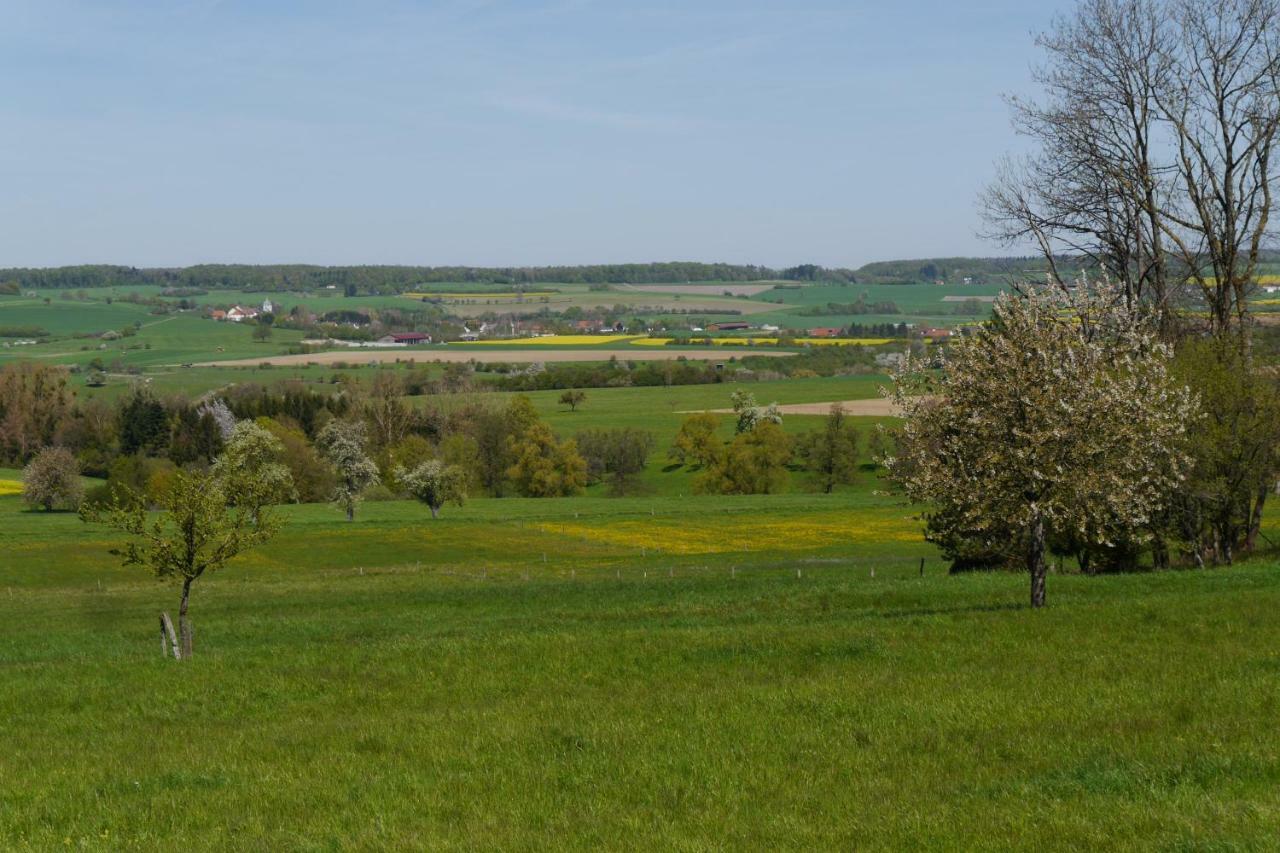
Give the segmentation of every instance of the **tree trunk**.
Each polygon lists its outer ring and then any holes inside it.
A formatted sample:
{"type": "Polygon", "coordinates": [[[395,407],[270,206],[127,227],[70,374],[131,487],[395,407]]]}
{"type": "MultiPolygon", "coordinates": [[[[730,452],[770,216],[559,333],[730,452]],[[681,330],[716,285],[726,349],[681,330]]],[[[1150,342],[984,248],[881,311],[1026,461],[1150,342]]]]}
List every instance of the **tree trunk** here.
{"type": "Polygon", "coordinates": [[[346,508],[346,514],[348,522],[352,522],[354,519],[354,504],[348,504],[346,508]]]}
{"type": "Polygon", "coordinates": [[[181,640],[181,659],[191,659],[193,652],[193,627],[188,617],[189,595],[192,579],[188,578],[184,580],[179,615],[179,632],[181,640]]]}
{"type": "Polygon", "coordinates": [[[1045,535],[1043,519],[1037,513],[1029,525],[1026,559],[1026,564],[1031,577],[1031,590],[1030,601],[1033,608],[1043,607],[1045,603],[1045,591],[1047,568],[1045,557],[1045,535]]]}
{"type": "Polygon", "coordinates": [[[1170,560],[1168,544],[1163,536],[1157,535],[1153,540],[1152,548],[1153,564],[1157,570],[1164,570],[1169,568],[1170,560]]]}
{"type": "Polygon", "coordinates": [[[1267,497],[1270,490],[1268,483],[1264,482],[1258,487],[1252,512],[1248,531],[1243,545],[1244,551],[1251,552],[1255,549],[1257,540],[1260,534],[1261,523],[1267,497]]]}
{"type": "Polygon", "coordinates": [[[438,517],[439,507],[433,505],[429,505],[430,512],[433,519],[437,519],[438,517]]]}

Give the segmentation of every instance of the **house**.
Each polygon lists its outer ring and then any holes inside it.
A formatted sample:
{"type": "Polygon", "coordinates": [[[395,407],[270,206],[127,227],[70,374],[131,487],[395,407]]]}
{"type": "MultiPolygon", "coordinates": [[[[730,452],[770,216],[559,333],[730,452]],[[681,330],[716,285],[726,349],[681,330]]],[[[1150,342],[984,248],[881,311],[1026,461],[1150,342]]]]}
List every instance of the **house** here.
{"type": "Polygon", "coordinates": [[[922,338],[927,339],[935,343],[946,342],[952,335],[952,331],[947,329],[933,328],[927,327],[920,330],[919,334],[922,338]]]}
{"type": "Polygon", "coordinates": [[[742,331],[750,329],[749,323],[738,321],[732,321],[730,322],[724,322],[708,324],[707,331],[742,331]]]}
{"type": "Polygon", "coordinates": [[[251,320],[257,318],[259,314],[258,309],[244,307],[237,305],[226,312],[226,320],[233,322],[240,322],[244,320],[251,320]]]}
{"type": "Polygon", "coordinates": [[[466,342],[469,341],[477,341],[479,337],[478,333],[471,330],[464,325],[462,334],[459,336],[459,340],[466,342]]]}
{"type": "Polygon", "coordinates": [[[227,318],[227,311],[220,309],[215,309],[210,312],[211,319],[218,321],[225,321],[227,318]]]}
{"type": "Polygon", "coordinates": [[[266,298],[262,304],[261,311],[264,314],[269,314],[274,313],[274,308],[273,304],[269,298],[266,298]]]}
{"type": "Polygon", "coordinates": [[[839,337],[842,329],[827,327],[807,329],[808,336],[814,338],[834,338],[839,337]]]}
{"type": "Polygon", "coordinates": [[[761,331],[769,333],[775,333],[780,331],[780,327],[776,325],[770,324],[763,324],[759,327],[761,331]]]}
{"type": "Polygon", "coordinates": [[[403,333],[391,333],[380,338],[376,341],[381,345],[394,346],[406,346],[422,344],[431,342],[431,338],[428,334],[417,332],[407,332],[403,333]]]}

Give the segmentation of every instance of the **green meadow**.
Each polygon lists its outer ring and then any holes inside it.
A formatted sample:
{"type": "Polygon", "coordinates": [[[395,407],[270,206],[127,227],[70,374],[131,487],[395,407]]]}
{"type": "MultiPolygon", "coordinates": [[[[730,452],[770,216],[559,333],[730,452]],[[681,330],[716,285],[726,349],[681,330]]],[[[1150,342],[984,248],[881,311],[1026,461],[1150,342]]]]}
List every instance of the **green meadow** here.
{"type": "Polygon", "coordinates": [[[288,507],[282,536],[198,584],[193,599],[198,657],[182,666],[159,656],[156,613],[176,607],[176,590],[114,562],[111,536],[69,514],[24,512],[17,497],[0,498],[0,736],[0,847],[8,849],[223,849],[732,848],[1267,849],[1280,831],[1280,619],[1280,567],[1265,559],[1213,571],[1050,577],[1050,608],[1037,613],[1024,606],[1026,578],[1012,573],[948,576],[909,511],[867,483],[831,496],[477,500],[432,522],[423,508],[406,502],[364,503],[352,525],[330,506],[288,507]]]}

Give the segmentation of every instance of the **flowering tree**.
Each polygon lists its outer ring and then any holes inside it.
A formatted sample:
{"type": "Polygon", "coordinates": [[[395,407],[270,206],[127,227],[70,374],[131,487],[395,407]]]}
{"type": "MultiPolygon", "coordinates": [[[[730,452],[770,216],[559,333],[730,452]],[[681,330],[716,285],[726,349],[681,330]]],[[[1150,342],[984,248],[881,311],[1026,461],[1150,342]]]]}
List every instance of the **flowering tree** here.
{"type": "Polygon", "coordinates": [[[256,510],[263,506],[296,500],[296,491],[290,469],[280,461],[284,448],[280,440],[267,429],[251,421],[242,421],[235,425],[222,454],[213,462],[212,471],[226,483],[226,496],[231,505],[247,507],[256,510]]]}
{"type": "Polygon", "coordinates": [[[1187,427],[1197,412],[1193,393],[1169,377],[1170,353],[1147,318],[1125,308],[1118,289],[1104,282],[1070,291],[1048,287],[999,297],[992,321],[950,343],[940,372],[928,373],[911,361],[896,375],[893,397],[905,416],[895,455],[884,460],[890,475],[912,500],[928,503],[926,538],[953,549],[957,539],[977,549],[1000,550],[1012,535],[1031,577],[1031,604],[1045,604],[1046,538],[1067,537],[1108,546],[1119,535],[1141,541],[1190,465],[1184,449],[1187,427]]]}
{"type": "Polygon", "coordinates": [[[400,468],[396,469],[396,478],[414,498],[427,505],[433,518],[438,518],[439,509],[446,503],[452,502],[458,506],[463,506],[466,496],[466,472],[458,466],[446,464],[438,460],[432,459],[422,463],[411,470],[400,468]]]}
{"type": "Polygon", "coordinates": [[[45,447],[23,469],[23,499],[31,507],[42,507],[46,511],[51,511],[56,506],[64,506],[73,509],[78,508],[84,491],[80,476],[79,464],[70,451],[62,447],[45,447]]]}
{"type": "Polygon", "coordinates": [[[771,403],[766,407],[758,406],[753,394],[739,390],[732,393],[731,398],[733,410],[738,419],[735,430],[736,435],[752,431],[760,424],[766,422],[777,424],[782,424],[782,415],[777,403],[771,403]]]}
{"type": "Polygon", "coordinates": [[[334,467],[338,482],[332,499],[345,510],[348,522],[354,520],[355,509],[363,490],[379,482],[379,473],[376,465],[366,452],[366,431],[362,422],[332,421],[317,435],[317,444],[324,456],[334,467]]]}
{"type": "Polygon", "coordinates": [[[229,440],[237,422],[235,417],[227,405],[221,398],[210,401],[206,401],[197,408],[196,413],[201,417],[208,415],[214,420],[224,442],[229,440]]]}

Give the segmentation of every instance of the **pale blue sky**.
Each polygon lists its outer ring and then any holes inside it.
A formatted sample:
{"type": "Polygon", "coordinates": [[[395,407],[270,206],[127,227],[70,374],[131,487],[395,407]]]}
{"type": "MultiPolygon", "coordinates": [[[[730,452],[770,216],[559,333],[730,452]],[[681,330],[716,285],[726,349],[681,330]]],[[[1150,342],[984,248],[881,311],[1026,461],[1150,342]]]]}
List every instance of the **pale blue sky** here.
{"type": "Polygon", "coordinates": [[[688,260],[853,266],[889,258],[999,252],[978,238],[974,198],[1000,154],[1016,148],[1000,93],[1027,90],[1033,37],[1068,0],[705,2],[483,2],[192,0],[65,2],[61,0],[0,0],[0,266],[106,262],[152,266],[212,262],[400,263],[493,265],[688,260]]]}

